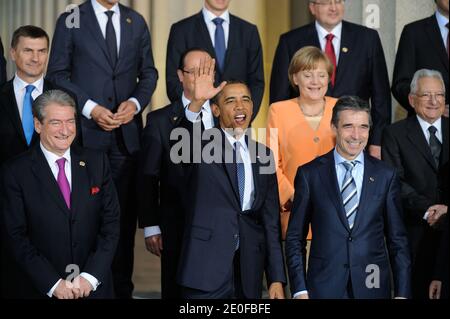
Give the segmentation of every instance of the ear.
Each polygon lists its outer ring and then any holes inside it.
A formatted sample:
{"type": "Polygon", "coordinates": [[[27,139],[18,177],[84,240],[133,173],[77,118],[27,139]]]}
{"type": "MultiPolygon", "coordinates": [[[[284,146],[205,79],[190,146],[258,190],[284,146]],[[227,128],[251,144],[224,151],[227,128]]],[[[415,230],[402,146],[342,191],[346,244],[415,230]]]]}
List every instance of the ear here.
{"type": "Polygon", "coordinates": [[[337,134],[337,127],[332,123],[331,122],[331,127],[332,131],[336,136],[337,134]]]}
{"type": "Polygon", "coordinates": [[[41,125],[42,125],[36,117],[34,117],[34,124],[35,130],[39,135],[41,132],[41,125]]]}
{"type": "Polygon", "coordinates": [[[16,50],[13,48],[11,48],[10,51],[10,56],[12,61],[14,62],[16,61],[15,58],[16,50]]]}
{"type": "Polygon", "coordinates": [[[409,103],[413,108],[414,110],[415,108],[415,99],[414,95],[410,93],[408,96],[408,99],[409,103]]]}
{"type": "Polygon", "coordinates": [[[212,105],[211,103],[211,109],[214,116],[218,118],[220,117],[220,109],[218,105],[213,103],[212,105]]]}
{"type": "Polygon", "coordinates": [[[315,17],[315,12],[316,14],[315,8],[316,10],[315,5],[313,2],[309,2],[309,9],[311,14],[315,17]]]}
{"type": "Polygon", "coordinates": [[[179,69],[177,69],[177,73],[179,81],[182,82],[183,82],[184,76],[183,72],[179,69]]]}

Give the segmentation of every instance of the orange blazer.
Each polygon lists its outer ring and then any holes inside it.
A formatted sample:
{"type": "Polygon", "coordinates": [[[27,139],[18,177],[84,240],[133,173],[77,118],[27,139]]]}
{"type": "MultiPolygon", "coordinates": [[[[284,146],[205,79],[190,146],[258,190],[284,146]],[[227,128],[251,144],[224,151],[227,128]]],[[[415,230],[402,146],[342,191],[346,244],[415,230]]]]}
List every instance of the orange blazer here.
{"type": "Polygon", "coordinates": [[[268,147],[273,151],[274,157],[277,163],[277,175],[280,198],[283,236],[284,239],[287,226],[287,221],[290,213],[281,209],[294,194],[294,180],[298,167],[309,162],[317,157],[327,153],[335,147],[335,136],[331,129],[331,124],[332,111],[337,99],[330,97],[325,97],[326,100],[324,113],[318,128],[315,132],[308,123],[299,106],[296,99],[292,99],[278,102],[271,105],[269,110],[266,141],[268,147]],[[278,129],[277,131],[270,129],[278,129]]]}

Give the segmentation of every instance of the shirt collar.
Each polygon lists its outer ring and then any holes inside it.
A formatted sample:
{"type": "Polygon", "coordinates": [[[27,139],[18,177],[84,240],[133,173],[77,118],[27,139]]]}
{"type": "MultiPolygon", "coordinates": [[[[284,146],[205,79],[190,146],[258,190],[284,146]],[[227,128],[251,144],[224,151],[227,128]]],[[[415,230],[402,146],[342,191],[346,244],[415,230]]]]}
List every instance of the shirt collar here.
{"type": "MultiPolygon", "coordinates": [[[[334,155],[335,165],[339,165],[344,162],[351,162],[340,155],[338,152],[337,152],[336,147],[333,152],[334,155]]],[[[364,152],[361,152],[353,161],[357,163],[357,164],[361,164],[364,165],[364,152]]]]}
{"type": "Polygon", "coordinates": [[[40,147],[47,161],[50,165],[54,163],[59,159],[63,157],[63,159],[64,157],[69,165],[70,165],[71,161],[70,148],[61,156],[55,154],[49,151],[43,146],[42,142],[40,142],[40,147]]]}
{"type": "Polygon", "coordinates": [[[234,147],[235,142],[238,140],[242,147],[243,147],[244,151],[247,151],[247,145],[246,138],[246,134],[241,135],[241,137],[240,138],[236,140],[228,131],[222,128],[222,130],[225,134],[226,137],[231,145],[234,147]]]}
{"type": "Polygon", "coordinates": [[[337,39],[341,39],[342,29],[342,21],[337,25],[333,28],[331,32],[329,32],[319,24],[319,23],[316,19],[315,24],[315,25],[319,38],[320,39],[324,39],[328,34],[332,33],[337,39]]]}
{"type": "MultiPolygon", "coordinates": [[[[208,99],[202,106],[202,111],[209,113],[211,112],[210,103],[208,99]]],[[[184,108],[186,108],[191,102],[185,95],[183,91],[182,98],[182,103],[184,108]]]]}
{"type": "Polygon", "coordinates": [[[445,26],[448,22],[449,24],[449,18],[448,18],[443,15],[437,10],[436,11],[436,17],[438,24],[440,28],[445,28],[445,26]]]}
{"type": "Polygon", "coordinates": [[[13,82],[14,87],[20,91],[21,90],[25,89],[25,87],[29,85],[33,85],[38,92],[42,94],[43,90],[44,79],[42,75],[39,79],[32,83],[28,83],[26,82],[17,75],[17,73],[16,72],[13,82]]]}
{"type": "Polygon", "coordinates": [[[433,125],[437,130],[437,132],[441,132],[441,126],[442,120],[441,122],[441,117],[435,121],[435,122],[431,124],[427,122],[418,115],[416,115],[420,125],[423,131],[428,131],[428,128],[433,125]]]}
{"type": "Polygon", "coordinates": [[[224,11],[221,16],[217,16],[206,8],[204,5],[202,11],[206,23],[212,22],[212,20],[218,17],[222,18],[226,23],[230,23],[230,15],[229,10],[224,11]]]}
{"type": "Polygon", "coordinates": [[[110,9],[108,9],[104,7],[95,0],[91,0],[92,5],[95,13],[97,15],[101,14],[107,11],[113,11],[117,14],[120,15],[120,13],[119,4],[117,3],[110,9]]]}

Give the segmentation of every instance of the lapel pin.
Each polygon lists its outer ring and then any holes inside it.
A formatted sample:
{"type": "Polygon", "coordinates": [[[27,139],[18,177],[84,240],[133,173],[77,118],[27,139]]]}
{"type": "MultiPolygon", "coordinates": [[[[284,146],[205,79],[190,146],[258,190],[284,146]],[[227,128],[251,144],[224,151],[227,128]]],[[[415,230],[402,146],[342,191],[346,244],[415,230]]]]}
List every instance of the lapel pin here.
{"type": "Polygon", "coordinates": [[[173,121],[177,121],[178,117],[173,117],[173,121]]]}
{"type": "Polygon", "coordinates": [[[373,177],[369,177],[369,181],[372,182],[376,181],[375,180],[375,178],[373,177]]]}
{"type": "Polygon", "coordinates": [[[128,24],[131,24],[132,22],[131,18],[127,18],[126,21],[128,24]]]}
{"type": "Polygon", "coordinates": [[[86,163],[84,161],[80,161],[79,164],[80,166],[85,167],[86,163]]]}
{"type": "Polygon", "coordinates": [[[346,53],[350,50],[346,47],[343,47],[342,50],[343,53],[346,53]]]}

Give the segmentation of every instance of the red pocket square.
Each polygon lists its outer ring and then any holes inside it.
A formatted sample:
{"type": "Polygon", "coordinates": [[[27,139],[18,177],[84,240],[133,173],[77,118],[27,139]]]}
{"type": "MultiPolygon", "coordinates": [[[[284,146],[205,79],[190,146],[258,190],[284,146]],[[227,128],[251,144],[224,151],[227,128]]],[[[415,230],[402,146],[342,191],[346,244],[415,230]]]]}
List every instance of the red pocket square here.
{"type": "Polygon", "coordinates": [[[100,191],[100,188],[96,186],[95,186],[91,188],[91,195],[95,195],[96,194],[100,191]]]}

